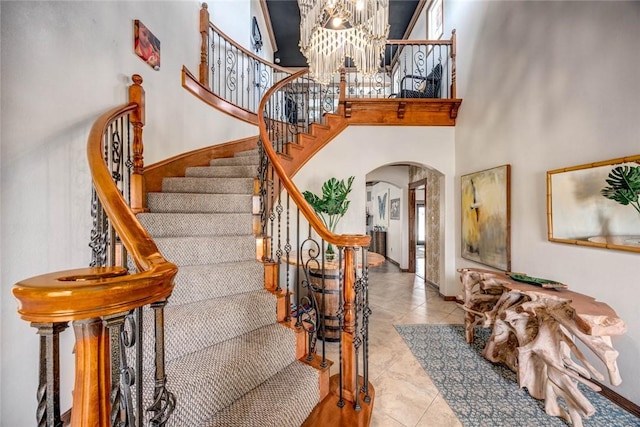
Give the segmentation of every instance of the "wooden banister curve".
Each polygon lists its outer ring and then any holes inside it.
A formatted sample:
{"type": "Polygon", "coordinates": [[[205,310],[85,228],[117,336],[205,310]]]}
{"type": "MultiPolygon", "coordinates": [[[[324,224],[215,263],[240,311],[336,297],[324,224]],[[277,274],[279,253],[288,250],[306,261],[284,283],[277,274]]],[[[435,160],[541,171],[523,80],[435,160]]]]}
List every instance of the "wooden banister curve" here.
{"type": "Polygon", "coordinates": [[[370,240],[370,236],[364,235],[349,234],[337,235],[328,230],[316,214],[314,210],[310,207],[297,187],[289,177],[280,163],[279,159],[274,150],[267,131],[263,112],[267,103],[273,94],[280,89],[296,79],[308,73],[307,69],[298,72],[280,81],[270,88],[262,99],[258,109],[258,123],[261,137],[265,151],[271,162],[277,174],[280,181],[311,226],[318,234],[325,241],[339,247],[368,247],[370,240]]]}

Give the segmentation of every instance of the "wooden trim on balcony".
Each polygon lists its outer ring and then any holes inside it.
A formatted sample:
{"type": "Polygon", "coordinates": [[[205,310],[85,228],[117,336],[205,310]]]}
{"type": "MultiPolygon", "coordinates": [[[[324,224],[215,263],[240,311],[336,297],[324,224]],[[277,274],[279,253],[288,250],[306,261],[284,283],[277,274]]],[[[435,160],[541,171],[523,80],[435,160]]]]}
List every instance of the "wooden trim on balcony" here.
{"type": "Polygon", "coordinates": [[[183,65],[182,72],[182,86],[204,102],[213,107],[233,117],[254,125],[258,125],[258,120],[256,114],[235,105],[216,95],[200,83],[196,77],[185,67],[183,65]]]}
{"type": "Polygon", "coordinates": [[[455,126],[457,115],[462,99],[433,99],[409,98],[363,99],[351,98],[344,101],[343,114],[349,125],[395,125],[418,126],[455,126]]]}

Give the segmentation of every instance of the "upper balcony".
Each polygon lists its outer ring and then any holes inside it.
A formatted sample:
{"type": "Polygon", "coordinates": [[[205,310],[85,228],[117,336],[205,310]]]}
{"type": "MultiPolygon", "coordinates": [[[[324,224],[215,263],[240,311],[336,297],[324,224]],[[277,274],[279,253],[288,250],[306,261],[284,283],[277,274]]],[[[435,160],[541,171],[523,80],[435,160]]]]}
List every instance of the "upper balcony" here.
{"type": "MultiPolygon", "coordinates": [[[[311,123],[323,121],[322,116],[327,113],[341,114],[350,124],[392,125],[454,126],[461,100],[456,97],[456,36],[455,29],[449,40],[389,40],[376,74],[365,77],[346,60],[343,68],[326,84],[319,84],[309,79],[299,79],[287,86],[282,92],[283,115],[289,123],[305,128],[311,123]]],[[[204,7],[201,12],[200,32],[202,36],[201,59],[198,79],[185,69],[183,73],[183,85],[210,104],[234,116],[257,125],[256,112],[261,99],[274,84],[297,71],[272,64],[239,45],[210,22],[208,10],[204,7]]]]}

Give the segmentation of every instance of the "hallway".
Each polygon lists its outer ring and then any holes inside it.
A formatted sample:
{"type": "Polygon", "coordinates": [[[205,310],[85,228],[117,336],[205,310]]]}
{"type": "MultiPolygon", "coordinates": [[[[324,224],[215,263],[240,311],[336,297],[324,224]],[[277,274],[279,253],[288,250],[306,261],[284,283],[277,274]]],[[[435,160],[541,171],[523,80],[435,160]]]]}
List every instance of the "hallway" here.
{"type": "MultiPolygon", "coordinates": [[[[376,393],[371,427],[443,427],[462,426],[458,420],[393,326],[395,324],[413,324],[436,323],[463,324],[464,313],[455,302],[445,302],[431,286],[425,285],[423,279],[411,273],[403,273],[393,264],[385,262],[382,266],[371,268],[369,272],[370,305],[373,312],[370,327],[370,380],[374,386],[376,393]]],[[[327,346],[327,358],[337,361],[337,343],[332,343],[327,346]]]]}

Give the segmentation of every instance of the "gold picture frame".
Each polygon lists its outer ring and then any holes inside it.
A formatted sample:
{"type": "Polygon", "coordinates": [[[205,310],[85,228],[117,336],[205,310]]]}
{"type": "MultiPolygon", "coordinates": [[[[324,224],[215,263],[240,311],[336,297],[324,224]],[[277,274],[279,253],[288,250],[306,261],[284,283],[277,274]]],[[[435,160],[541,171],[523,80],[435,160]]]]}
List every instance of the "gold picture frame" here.
{"type": "Polygon", "coordinates": [[[553,242],[636,252],[640,252],[640,212],[635,211],[632,206],[624,205],[603,195],[604,187],[612,187],[607,180],[611,180],[610,173],[617,167],[640,167],[640,155],[630,156],[547,171],[547,218],[548,240],[553,242]]]}

